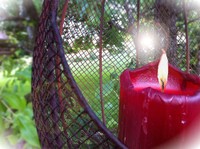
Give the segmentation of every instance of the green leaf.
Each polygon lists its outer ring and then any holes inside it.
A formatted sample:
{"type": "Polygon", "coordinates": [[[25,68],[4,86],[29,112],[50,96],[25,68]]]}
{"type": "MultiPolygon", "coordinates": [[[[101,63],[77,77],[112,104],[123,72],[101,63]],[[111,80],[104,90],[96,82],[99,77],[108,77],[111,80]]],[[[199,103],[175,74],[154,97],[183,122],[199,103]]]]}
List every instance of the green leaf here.
{"type": "Polygon", "coordinates": [[[3,118],[0,113],[0,134],[2,134],[4,130],[4,127],[3,118]]]}
{"type": "Polygon", "coordinates": [[[20,71],[18,71],[15,73],[15,77],[16,77],[21,80],[28,81],[26,80],[31,80],[31,67],[29,66],[24,69],[20,71]]]}
{"type": "MultiPolygon", "coordinates": [[[[6,108],[5,107],[1,102],[2,101],[0,101],[0,113],[3,112],[5,112],[6,108]]],[[[2,99],[0,97],[0,100],[1,100],[4,100],[2,99]]]]}
{"type": "Polygon", "coordinates": [[[40,0],[33,0],[33,2],[35,6],[38,13],[39,14],[40,14],[42,7],[42,2],[44,1],[40,0]]]}
{"type": "Polygon", "coordinates": [[[37,133],[34,122],[33,123],[32,117],[30,117],[21,112],[17,112],[15,115],[13,127],[13,129],[21,131],[20,132],[20,137],[25,140],[28,144],[34,147],[40,148],[40,146],[37,133]]]}
{"type": "Polygon", "coordinates": [[[23,112],[25,115],[31,118],[33,117],[33,112],[32,105],[33,104],[29,103],[23,112]]]}
{"type": "Polygon", "coordinates": [[[36,128],[32,125],[27,126],[29,127],[25,127],[20,130],[21,138],[25,140],[26,142],[34,147],[40,148],[40,144],[38,138],[36,128]]]}
{"type": "Polygon", "coordinates": [[[23,97],[29,93],[31,92],[31,85],[30,80],[23,83],[21,82],[19,82],[19,86],[17,94],[22,97],[23,95],[23,97]]]}
{"type": "Polygon", "coordinates": [[[26,108],[26,99],[23,97],[21,97],[18,95],[6,92],[5,91],[2,95],[3,98],[8,104],[12,109],[18,110],[22,110],[26,108]]]}

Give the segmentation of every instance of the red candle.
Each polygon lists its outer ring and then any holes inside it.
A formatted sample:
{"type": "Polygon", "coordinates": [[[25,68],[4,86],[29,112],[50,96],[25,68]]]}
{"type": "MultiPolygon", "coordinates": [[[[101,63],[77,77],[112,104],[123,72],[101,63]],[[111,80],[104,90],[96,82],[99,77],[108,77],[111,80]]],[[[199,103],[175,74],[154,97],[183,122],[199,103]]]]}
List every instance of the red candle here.
{"type": "Polygon", "coordinates": [[[178,136],[184,140],[186,134],[185,132],[192,124],[200,112],[200,79],[196,76],[185,73],[177,69],[169,64],[168,70],[169,70],[167,83],[163,92],[158,82],[157,74],[158,66],[158,62],[154,62],[140,68],[132,71],[128,69],[123,72],[120,77],[120,96],[119,119],[119,139],[130,149],[149,149],[161,145],[178,136]]]}

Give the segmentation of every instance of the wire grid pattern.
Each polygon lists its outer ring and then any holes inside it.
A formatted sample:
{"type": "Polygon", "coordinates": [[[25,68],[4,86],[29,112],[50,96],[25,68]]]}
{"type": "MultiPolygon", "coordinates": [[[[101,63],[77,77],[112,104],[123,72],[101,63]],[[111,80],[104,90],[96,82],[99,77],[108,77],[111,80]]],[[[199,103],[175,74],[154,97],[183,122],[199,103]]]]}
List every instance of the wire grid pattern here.
{"type": "MultiPolygon", "coordinates": [[[[186,70],[186,56],[186,38],[184,14],[184,4],[182,0],[171,1],[155,0],[140,2],[140,9],[137,8],[137,0],[121,0],[117,1],[113,0],[108,0],[105,5],[103,44],[103,94],[105,105],[106,126],[115,134],[117,134],[118,118],[119,84],[118,77],[123,70],[127,68],[136,68],[136,54],[138,50],[139,67],[144,65],[152,61],[159,59],[161,55],[161,49],[167,50],[169,61],[172,64],[178,67],[184,71],[186,70]],[[154,45],[150,45],[142,46],[143,43],[137,41],[150,34],[154,35],[154,45]],[[139,26],[137,29],[137,22],[139,22],[139,26]],[[139,21],[137,15],[139,12],[139,21]]],[[[100,29],[99,27],[100,21],[100,1],[88,0],[78,1],[80,0],[70,0],[69,7],[65,20],[64,27],[64,32],[62,36],[64,42],[66,53],[66,58],[68,61],[74,77],[77,83],[88,102],[99,118],[101,119],[101,106],[99,96],[99,38],[98,34],[100,29]],[[77,41],[79,46],[77,47],[77,41]]],[[[188,29],[190,50],[191,63],[190,68],[191,73],[199,74],[198,65],[198,49],[197,44],[200,39],[193,39],[192,34],[198,36],[198,34],[193,32],[199,30],[199,25],[198,20],[191,23],[196,23],[196,25],[189,25],[188,29]]],[[[192,18],[194,19],[200,17],[199,13],[193,10],[193,5],[192,1],[187,1],[185,4],[188,9],[187,12],[187,18],[192,18]],[[196,12],[195,15],[192,11],[196,12]]]]}
{"type": "MultiPolygon", "coordinates": [[[[64,25],[63,39],[65,44],[73,46],[74,43],[80,39],[90,37],[93,45],[92,47],[87,47],[91,45],[89,45],[83,41],[82,40],[83,44],[78,47],[79,49],[78,53],[70,53],[70,46],[66,46],[66,57],[68,61],[71,68],[73,74],[81,90],[95,112],[101,119],[101,110],[99,94],[99,49],[98,45],[99,39],[99,29],[89,28],[88,25],[92,22],[82,22],[84,19],[84,14],[80,15],[81,11],[76,11],[88,7],[88,11],[91,11],[91,16],[85,21],[92,21],[99,26],[100,22],[100,8],[96,7],[100,5],[100,1],[81,1],[76,4],[76,1],[70,1],[69,7],[70,9],[68,10],[64,25]],[[75,20],[74,15],[79,17],[75,20]],[[95,7],[90,8],[91,5],[95,7]],[[87,4],[88,6],[84,6],[87,4]],[[96,9],[95,11],[92,9],[96,9]]],[[[118,76],[124,68],[126,68],[128,64],[131,60],[130,55],[131,51],[126,51],[120,52],[119,48],[115,46],[110,47],[107,45],[109,50],[104,50],[103,55],[103,81],[104,83],[103,88],[105,100],[105,111],[107,120],[107,126],[113,133],[117,133],[118,107],[118,91],[112,89],[117,85],[118,81],[118,76]],[[112,55],[110,52],[117,53],[112,55]],[[111,49],[112,51],[108,51],[111,49]]],[[[120,8],[113,7],[113,9],[105,9],[105,17],[107,14],[107,10],[111,13],[115,14],[111,21],[115,19],[119,18],[119,14],[115,13],[118,9],[124,9],[120,8]]],[[[122,42],[117,40],[112,34],[112,32],[107,32],[109,33],[103,34],[103,40],[105,36],[109,40],[113,40],[116,42],[122,42]]],[[[130,47],[134,45],[129,44],[130,47]]],[[[128,40],[132,43],[131,39],[128,40]]],[[[116,3],[113,0],[112,3],[116,3]]],[[[103,27],[109,27],[108,25],[103,27]]]]}
{"type": "Polygon", "coordinates": [[[72,148],[70,149],[79,148],[114,148],[117,146],[120,148],[127,148],[115,138],[98,119],[94,113],[86,102],[80,91],[77,87],[74,81],[65,58],[62,47],[61,37],[60,37],[56,21],[56,12],[58,4],[56,0],[45,0],[40,20],[38,31],[38,35],[36,39],[36,44],[33,57],[33,67],[32,90],[33,106],[37,129],[42,148],[72,148]]]}
{"type": "Polygon", "coordinates": [[[189,11],[188,14],[188,28],[189,32],[188,32],[190,39],[189,37],[190,54],[191,68],[191,73],[198,75],[200,75],[200,16],[199,5],[198,5],[192,4],[194,5],[189,5],[190,7],[194,7],[194,9],[189,11]]]}
{"type": "MultiPolygon", "coordinates": [[[[105,6],[103,37],[103,97],[105,101],[106,128],[100,121],[102,117],[101,112],[99,85],[99,40],[101,9],[101,1],[89,0],[69,0],[68,7],[63,26],[62,43],[58,31],[58,26],[56,22],[56,17],[58,22],[62,14],[62,9],[66,1],[62,0],[45,0],[44,3],[34,52],[33,75],[32,88],[34,113],[41,144],[45,148],[94,148],[95,146],[99,148],[112,148],[117,147],[126,148],[116,139],[118,123],[119,85],[119,76],[122,71],[127,68],[136,68],[138,62],[139,67],[157,59],[160,57],[162,48],[166,49],[169,57],[169,62],[183,70],[186,70],[187,61],[186,46],[186,37],[184,11],[184,3],[180,0],[174,1],[174,3],[167,3],[170,1],[158,0],[151,0],[143,2],[138,0],[112,0],[106,1],[105,6]],[[155,40],[157,40],[155,45],[148,45],[144,46],[139,40],[150,34],[154,35],[155,40]],[[57,5],[59,1],[58,17],[56,15],[57,5]],[[137,6],[138,2],[140,2],[140,7],[137,6]]],[[[188,0],[185,4],[187,9],[189,44],[190,54],[190,72],[199,75],[200,70],[199,33],[199,12],[192,2],[188,0]]]]}

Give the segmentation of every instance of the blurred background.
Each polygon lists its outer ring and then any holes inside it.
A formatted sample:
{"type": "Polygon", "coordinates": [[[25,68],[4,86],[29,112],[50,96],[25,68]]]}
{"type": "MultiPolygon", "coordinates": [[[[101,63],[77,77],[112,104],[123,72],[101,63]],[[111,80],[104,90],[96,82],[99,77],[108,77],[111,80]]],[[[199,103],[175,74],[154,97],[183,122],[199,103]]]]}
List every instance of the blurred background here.
{"type": "Polygon", "coordinates": [[[32,106],[30,95],[31,89],[31,66],[32,58],[31,58],[34,45],[34,40],[36,32],[36,28],[41,10],[42,4],[42,0],[0,0],[0,149],[9,148],[15,148],[19,149],[26,148],[31,148],[36,149],[40,147],[33,117],[32,106]]]}
{"type": "MultiPolygon", "coordinates": [[[[31,71],[32,55],[39,17],[42,7],[43,0],[0,0],[0,148],[19,148],[36,149],[40,147],[33,117],[31,98],[30,94],[31,90],[31,71]]],[[[118,124],[119,75],[127,67],[132,68],[136,68],[136,48],[134,42],[137,30],[132,27],[136,26],[137,10],[136,5],[132,5],[132,2],[136,4],[136,0],[108,0],[106,7],[103,39],[104,47],[103,56],[104,62],[103,83],[103,93],[105,100],[107,126],[112,132],[116,132],[118,124]]],[[[74,0],[69,3],[70,9],[68,15],[65,19],[64,28],[64,32],[62,36],[67,59],[71,68],[76,81],[84,95],[95,112],[101,119],[101,112],[99,90],[98,56],[99,40],[98,38],[100,9],[99,5],[100,1],[78,0],[74,0]]],[[[170,62],[184,71],[186,71],[186,57],[185,46],[186,40],[183,9],[178,10],[176,5],[168,5],[161,0],[151,0],[147,1],[141,0],[140,36],[139,43],[140,48],[138,66],[141,66],[156,59],[161,55],[154,50],[159,48],[155,48],[156,43],[163,43],[170,42],[170,45],[168,54],[170,62]],[[166,28],[170,33],[168,42],[163,39],[164,34],[160,28],[166,28]],[[155,27],[155,20],[165,26],[155,27]],[[157,35],[159,40],[152,40],[157,35]],[[156,4],[158,5],[158,9],[155,9],[156,4]],[[167,7],[167,12],[163,11],[167,7]],[[160,32],[160,36],[156,33],[160,32]]],[[[199,27],[200,21],[199,0],[189,0],[186,6],[188,14],[188,28],[190,47],[190,72],[197,75],[200,75],[200,32],[199,27]]],[[[65,1],[61,0],[58,16],[60,16],[65,1]]],[[[177,5],[182,2],[181,0],[177,0],[177,5]]]]}

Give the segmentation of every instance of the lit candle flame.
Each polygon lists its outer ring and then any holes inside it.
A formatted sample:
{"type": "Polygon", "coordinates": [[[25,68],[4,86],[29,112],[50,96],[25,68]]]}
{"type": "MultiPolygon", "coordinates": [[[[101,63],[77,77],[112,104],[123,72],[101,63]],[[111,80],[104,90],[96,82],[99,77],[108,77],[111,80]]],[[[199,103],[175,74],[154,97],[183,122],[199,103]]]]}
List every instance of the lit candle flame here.
{"type": "Polygon", "coordinates": [[[162,49],[162,53],[163,52],[161,57],[160,60],[159,64],[158,65],[158,73],[157,75],[159,83],[161,87],[161,89],[164,93],[165,86],[166,87],[168,75],[168,61],[167,56],[165,50],[162,49]]]}

